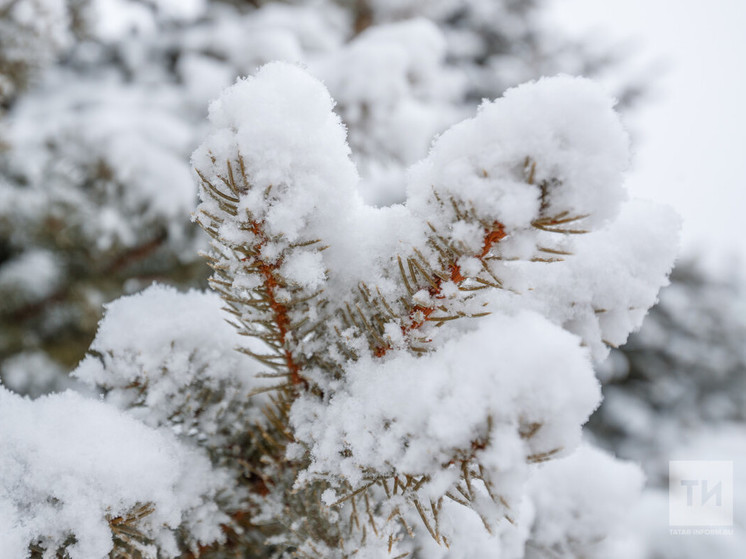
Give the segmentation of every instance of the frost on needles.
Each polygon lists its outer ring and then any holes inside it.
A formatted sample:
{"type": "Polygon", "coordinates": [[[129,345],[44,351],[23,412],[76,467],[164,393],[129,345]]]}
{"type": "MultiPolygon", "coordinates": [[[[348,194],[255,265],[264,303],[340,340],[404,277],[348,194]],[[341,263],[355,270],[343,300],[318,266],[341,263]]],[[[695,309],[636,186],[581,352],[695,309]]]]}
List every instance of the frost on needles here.
{"type": "Polygon", "coordinates": [[[213,131],[192,157],[202,199],[193,217],[213,239],[205,256],[214,271],[210,285],[219,296],[154,287],[111,304],[77,377],[104,391],[104,404],[66,394],[31,403],[3,393],[19,409],[44,408],[35,436],[22,438],[3,422],[0,437],[9,464],[34,463],[34,479],[25,485],[5,474],[0,481],[0,545],[39,552],[62,549],[72,558],[104,557],[112,548],[117,557],[547,557],[609,557],[620,550],[619,521],[642,484],[638,470],[581,444],[581,427],[602,399],[592,366],[638,327],[672,267],[679,222],[668,210],[626,198],[622,182],[628,162],[628,141],[610,100],[596,85],[580,78],[558,77],[518,86],[434,140],[429,156],[409,170],[407,202],[384,208],[366,207],[357,191],[358,177],[334,103],[321,83],[296,66],[274,62],[226,90],[209,108],[213,131]],[[75,460],[86,461],[110,428],[119,442],[79,474],[103,487],[93,499],[57,490],[56,473],[62,467],[69,487],[75,487],[75,460]],[[85,410],[87,435],[69,451],[63,441],[79,431],[55,429],[53,413],[66,405],[85,410]],[[129,444],[128,465],[149,475],[103,475],[129,444]],[[65,459],[37,464],[35,456],[51,444],[65,459]],[[44,510],[45,506],[71,512],[63,530],[44,510]],[[107,525],[114,538],[105,542],[100,528],[107,525]],[[125,542],[115,531],[127,520],[125,542]],[[610,482],[585,483],[593,475],[610,482]]]}

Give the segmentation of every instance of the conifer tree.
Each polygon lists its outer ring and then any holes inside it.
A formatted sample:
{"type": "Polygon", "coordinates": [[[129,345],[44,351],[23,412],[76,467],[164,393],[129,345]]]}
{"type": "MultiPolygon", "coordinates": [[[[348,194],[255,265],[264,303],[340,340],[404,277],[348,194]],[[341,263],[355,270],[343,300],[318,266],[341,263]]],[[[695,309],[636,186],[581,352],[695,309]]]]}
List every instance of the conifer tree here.
{"type": "Polygon", "coordinates": [[[1,459],[0,546],[14,556],[44,554],[75,559],[101,557],[469,557],[500,553],[507,557],[608,557],[619,542],[618,525],[643,480],[636,468],[579,445],[581,427],[601,399],[592,365],[638,326],[671,268],[678,222],[666,209],[626,199],[622,185],[629,143],[609,100],[597,85],[580,78],[554,77],[512,89],[436,139],[428,156],[410,170],[407,203],[378,209],[364,204],[355,188],[359,178],[331,97],[321,83],[296,66],[276,62],[225,90],[210,108],[211,133],[191,157],[201,199],[193,218],[210,236],[211,293],[183,293],[157,286],[111,304],[76,378],[103,391],[103,403],[70,393],[30,401],[0,391],[0,442],[12,451],[1,459]],[[614,478],[614,483],[584,484],[587,471],[614,478]],[[36,415],[33,437],[18,426],[36,415]]]}

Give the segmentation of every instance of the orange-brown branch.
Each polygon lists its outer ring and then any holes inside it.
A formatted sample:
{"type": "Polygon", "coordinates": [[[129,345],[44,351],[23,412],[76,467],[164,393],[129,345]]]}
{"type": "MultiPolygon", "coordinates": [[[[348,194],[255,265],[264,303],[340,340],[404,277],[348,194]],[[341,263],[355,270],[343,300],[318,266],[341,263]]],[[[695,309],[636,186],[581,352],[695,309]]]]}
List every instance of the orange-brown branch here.
{"type": "Polygon", "coordinates": [[[503,224],[496,221],[493,225],[493,229],[485,229],[485,236],[482,250],[477,257],[481,260],[489,253],[494,244],[501,241],[507,235],[503,224]]]}
{"type": "MultiPolygon", "coordinates": [[[[290,380],[293,385],[306,384],[300,373],[300,367],[295,361],[292,353],[285,342],[291,325],[288,307],[277,300],[276,290],[279,285],[275,274],[280,265],[280,261],[271,265],[258,259],[258,267],[259,273],[262,277],[266,293],[268,304],[273,314],[273,319],[278,331],[277,340],[278,345],[283,348],[283,355],[290,374],[290,380]]],[[[260,254],[261,250],[268,240],[259,222],[252,222],[251,231],[260,239],[254,247],[255,254],[260,254]]]]}
{"type": "MultiPolygon", "coordinates": [[[[405,337],[423,326],[435,310],[435,307],[416,304],[410,309],[407,322],[401,325],[401,330],[405,337]]],[[[484,232],[484,238],[481,251],[475,257],[481,261],[487,256],[495,244],[499,242],[507,236],[504,225],[496,220],[491,228],[486,228],[484,232]]],[[[431,278],[432,283],[428,290],[431,297],[435,299],[443,299],[442,288],[444,280],[437,275],[431,278]]],[[[462,285],[466,278],[462,273],[459,265],[455,262],[450,265],[450,280],[458,286],[462,285]]],[[[391,348],[390,344],[382,347],[377,347],[374,351],[375,357],[383,357],[391,348]]]]}

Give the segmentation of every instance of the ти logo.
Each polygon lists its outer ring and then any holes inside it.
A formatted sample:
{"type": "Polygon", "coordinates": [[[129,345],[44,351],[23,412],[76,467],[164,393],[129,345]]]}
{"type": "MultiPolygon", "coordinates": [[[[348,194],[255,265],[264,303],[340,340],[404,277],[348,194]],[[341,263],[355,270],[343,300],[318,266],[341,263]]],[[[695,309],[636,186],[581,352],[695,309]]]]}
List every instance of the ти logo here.
{"type": "Polygon", "coordinates": [[[682,460],[669,462],[669,525],[683,527],[727,527],[733,525],[733,504],[734,500],[733,487],[733,461],[708,461],[682,460]]]}

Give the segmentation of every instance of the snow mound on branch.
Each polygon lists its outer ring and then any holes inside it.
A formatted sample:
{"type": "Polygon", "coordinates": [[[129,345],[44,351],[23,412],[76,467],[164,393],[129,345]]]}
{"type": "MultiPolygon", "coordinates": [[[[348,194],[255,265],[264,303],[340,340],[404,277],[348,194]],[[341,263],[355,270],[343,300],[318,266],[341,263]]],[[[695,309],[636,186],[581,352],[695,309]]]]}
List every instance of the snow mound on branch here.
{"type": "Polygon", "coordinates": [[[226,424],[239,431],[260,415],[257,406],[246,409],[239,402],[247,402],[251,391],[259,386],[256,376],[261,369],[252,358],[235,350],[240,346],[245,347],[252,342],[239,335],[235,327],[226,321],[230,315],[222,310],[223,303],[218,294],[193,290],[183,293],[171,287],[156,284],[137,294],[118,299],[108,305],[88,355],[73,373],[78,379],[106,391],[106,399],[151,426],[171,425],[178,434],[182,432],[211,437],[211,444],[218,445],[226,433],[226,424]],[[195,393],[211,397],[208,406],[195,393]]]}
{"type": "MultiPolygon", "coordinates": [[[[315,224],[332,222],[347,213],[356,198],[355,187],[358,177],[346,140],[346,130],[333,110],[334,103],[325,87],[301,68],[285,63],[271,63],[262,67],[255,76],[240,80],[210,105],[209,118],[216,131],[192,155],[193,166],[203,172],[213,167],[212,158],[220,165],[225,165],[225,159],[241,156],[248,185],[244,185],[238,168],[232,170],[241,189],[248,191],[241,197],[241,206],[262,222],[268,236],[282,235],[290,242],[295,242],[308,226],[313,234],[315,224]]],[[[223,180],[216,173],[206,178],[223,187],[223,180]]],[[[203,200],[201,208],[210,210],[210,200],[203,200]]]]}
{"type": "Polygon", "coordinates": [[[537,216],[541,203],[538,185],[548,180],[550,206],[544,209],[549,215],[588,216],[583,225],[598,225],[615,216],[625,195],[622,172],[628,167],[629,140],[613,108],[614,102],[598,85],[588,79],[558,76],[521,85],[506,92],[502,98],[482,104],[477,115],[450,128],[435,141],[429,156],[412,169],[407,204],[415,214],[429,217],[433,212],[431,191],[436,190],[441,197],[471,202],[477,212],[487,218],[499,221],[509,229],[528,227],[537,216]]]}
{"type": "Polygon", "coordinates": [[[528,484],[528,493],[535,508],[535,518],[527,547],[534,551],[528,557],[550,557],[567,558],[582,557],[602,559],[630,557],[625,547],[628,536],[624,531],[629,511],[638,501],[644,482],[644,477],[639,467],[630,462],[623,462],[593,447],[582,445],[574,454],[541,465],[528,484]]]}
{"type": "Polygon", "coordinates": [[[432,539],[422,537],[421,542],[425,556],[431,559],[471,559],[477,557],[497,557],[504,559],[572,559],[579,557],[590,559],[626,559],[643,557],[636,536],[630,537],[629,511],[635,506],[642,490],[644,478],[639,468],[634,464],[617,460],[608,454],[583,443],[575,452],[568,456],[539,465],[532,469],[525,491],[525,498],[518,509],[515,523],[502,522],[491,534],[485,531],[480,519],[461,506],[451,502],[441,513],[439,522],[456,526],[449,548],[436,545],[432,539]]]}
{"type": "Polygon", "coordinates": [[[210,118],[214,131],[192,155],[192,164],[199,172],[202,185],[201,201],[196,214],[221,215],[220,202],[206,191],[203,179],[234,197],[224,183],[232,175],[238,188],[239,214],[223,220],[218,231],[221,237],[235,246],[262,246],[261,259],[274,264],[282,252],[283,274],[302,287],[314,290],[324,284],[327,292],[348,293],[361,281],[380,277],[379,266],[399,250],[400,245],[421,235],[421,225],[401,206],[379,209],[365,206],[356,189],[358,173],[351,159],[344,126],[333,111],[334,103],[324,85],[301,68],[287,63],[272,63],[262,67],[255,76],[238,81],[210,106],[210,118]],[[318,250],[317,245],[290,251],[290,246],[323,238],[329,245],[322,258],[307,253],[318,250]],[[236,222],[245,219],[247,210],[251,221],[260,224],[267,242],[236,222]],[[327,269],[335,272],[326,278],[327,269]]]}
{"type": "Polygon", "coordinates": [[[669,208],[643,200],[635,199],[623,204],[618,218],[593,234],[582,235],[575,239],[574,254],[563,262],[553,264],[555,274],[531,274],[531,297],[540,300],[546,314],[569,330],[581,336],[590,348],[596,361],[603,361],[609,353],[609,347],[620,346],[626,342],[629,334],[639,328],[649,308],[656,303],[659,289],[668,284],[668,278],[677,252],[680,218],[669,208]],[[560,305],[556,301],[572,301],[573,305],[560,305]]]}
{"type": "Polygon", "coordinates": [[[479,458],[498,473],[524,467],[528,455],[571,449],[579,443],[581,426],[600,401],[600,391],[586,351],[579,346],[578,339],[536,314],[526,312],[513,316],[494,316],[481,321],[478,329],[443,345],[437,352],[418,357],[403,352],[385,360],[362,359],[347,368],[345,385],[326,402],[301,397],[292,408],[291,421],[296,437],[310,446],[313,462],[308,471],[341,475],[355,485],[361,482],[363,471],[417,473],[458,478],[461,470],[444,468],[457,451],[471,452],[475,440],[482,440],[479,458]],[[525,441],[518,430],[532,424],[542,425],[530,441],[525,441]]]}
{"type": "MultiPolygon", "coordinates": [[[[526,483],[538,463],[570,453],[579,444],[581,428],[602,397],[590,360],[636,327],[664,282],[673,260],[677,221],[658,209],[624,202],[623,178],[628,162],[628,139],[609,99],[598,86],[584,79],[559,77],[526,84],[483,106],[475,117],[453,127],[436,140],[428,157],[412,169],[407,204],[381,209],[362,206],[353,189],[357,176],[331,98],[322,85],[295,66],[273,63],[227,90],[210,108],[215,131],[192,157],[202,185],[202,214],[213,220],[208,231],[220,241],[215,253],[242,268],[241,246],[255,246],[260,261],[274,265],[293,283],[305,288],[323,287],[331,302],[355,291],[363,280],[402,312],[382,327],[393,344],[380,353],[357,331],[355,322],[334,324],[334,335],[318,340],[341,369],[324,378],[323,366],[302,371],[320,390],[302,391],[292,405],[289,420],[297,443],[287,447],[289,460],[307,455],[311,464],[296,478],[296,488],[320,479],[329,484],[323,503],[345,506],[337,491],[367,491],[366,481],[421,477],[405,497],[435,504],[477,473],[485,491],[469,489],[469,504],[486,525],[497,525],[504,517],[526,523],[556,514],[544,505],[524,509],[526,483]],[[397,257],[418,257],[409,261],[412,280],[431,279],[429,287],[403,285],[397,257]],[[437,331],[436,320],[479,315],[484,309],[498,314],[476,321],[466,319],[437,331]],[[401,346],[393,339],[409,335],[416,328],[426,348],[401,346]],[[330,249],[296,256],[294,250],[318,238],[330,249]],[[413,325],[407,323],[421,308],[447,313],[413,325]],[[353,352],[348,362],[333,345],[341,337],[353,352]],[[480,292],[478,284],[496,287],[488,293],[480,292]]],[[[515,545],[531,537],[551,547],[583,545],[604,532],[607,509],[595,509],[597,523],[570,543],[545,530],[504,534],[515,545]]],[[[569,483],[558,513],[572,515],[583,494],[573,473],[560,469],[551,483],[569,483]]],[[[224,283],[236,289],[256,287],[246,279],[224,283]]],[[[625,488],[635,486],[635,475],[624,470],[625,488]]],[[[459,533],[456,520],[443,530],[459,533]]]]}
{"type": "Polygon", "coordinates": [[[73,534],[77,542],[67,550],[71,559],[105,558],[112,547],[112,535],[106,519],[124,516],[140,505],[152,503],[156,509],[139,524],[145,534],[155,539],[168,557],[178,554],[170,531],[186,525],[196,541],[208,542],[220,537],[219,523],[226,520],[211,500],[226,480],[211,470],[210,463],[203,455],[180,444],[169,433],[153,430],[109,406],[70,392],[29,401],[0,387],[0,503],[0,556],[26,558],[28,542],[38,542],[44,547],[55,548],[73,534]]]}
{"type": "MultiPolygon", "coordinates": [[[[183,353],[185,358],[191,353],[200,353],[200,360],[209,367],[200,373],[215,378],[226,378],[236,374],[242,375],[248,384],[253,375],[242,368],[252,361],[233,351],[235,347],[246,344],[244,340],[226,320],[229,315],[221,311],[222,301],[216,293],[193,290],[183,293],[170,286],[156,284],[139,293],[120,298],[105,306],[106,311],[90,349],[101,355],[104,362],[115,354],[121,358],[127,356],[132,365],[131,372],[122,379],[131,383],[143,372],[155,373],[172,359],[175,353],[183,353]]],[[[76,375],[81,378],[98,381],[106,379],[95,376],[95,371],[87,366],[76,375]]],[[[185,363],[174,362],[172,374],[178,378],[188,374],[184,367],[185,363]]]]}

